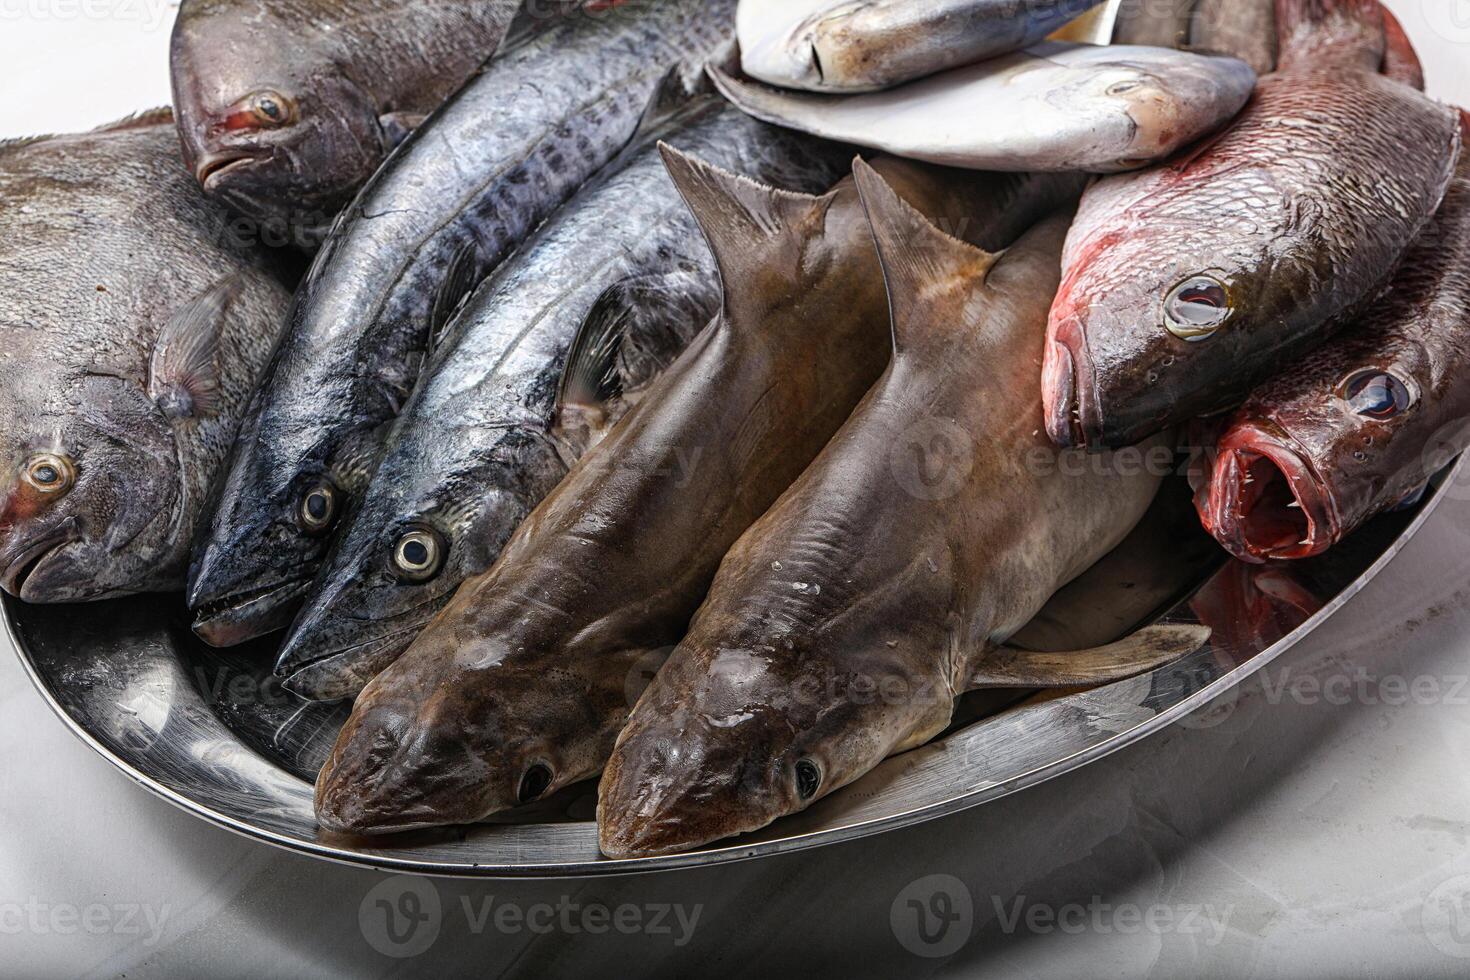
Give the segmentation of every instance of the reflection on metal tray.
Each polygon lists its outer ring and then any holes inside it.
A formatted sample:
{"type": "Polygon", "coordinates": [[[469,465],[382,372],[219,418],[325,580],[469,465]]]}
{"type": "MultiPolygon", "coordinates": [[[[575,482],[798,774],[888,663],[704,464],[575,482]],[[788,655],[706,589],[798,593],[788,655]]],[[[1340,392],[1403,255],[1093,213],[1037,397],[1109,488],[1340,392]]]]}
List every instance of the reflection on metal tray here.
{"type": "Polygon", "coordinates": [[[304,703],[282,689],[271,676],[269,644],[215,652],[192,638],[178,597],[154,596],[76,607],[25,606],[6,597],[3,612],[31,678],[64,722],[100,754],[150,790],[185,809],[236,832],[315,856],[372,866],[460,876],[571,876],[701,866],[815,846],[905,826],[999,797],[1093,761],[1164,726],[1228,689],[1268,663],[1342,605],[1391,559],[1470,466],[1462,459],[1445,473],[1415,508],[1380,518],[1321,558],[1287,565],[1253,566],[1227,561],[1200,529],[1182,479],[1171,480],[1142,524],[1121,546],[1058,595],[1015,640],[1041,650],[1076,648],[1107,642],[1148,621],[1201,622],[1214,629],[1208,646],[1150,674],[1098,688],[1025,697],[976,694],[963,699],[950,730],[933,743],[889,760],[861,780],[761,832],[681,855],[614,862],[598,856],[592,784],[575,787],[487,825],[369,841],[337,838],[319,831],[312,817],[312,780],[346,715],[346,706],[304,703]]]}

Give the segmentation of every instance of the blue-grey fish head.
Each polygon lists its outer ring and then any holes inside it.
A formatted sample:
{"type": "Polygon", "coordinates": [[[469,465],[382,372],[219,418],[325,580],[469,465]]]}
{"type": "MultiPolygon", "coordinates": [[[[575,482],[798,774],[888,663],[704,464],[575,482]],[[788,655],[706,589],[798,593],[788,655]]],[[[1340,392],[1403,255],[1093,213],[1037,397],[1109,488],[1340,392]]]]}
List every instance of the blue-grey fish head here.
{"type": "Polygon", "coordinates": [[[47,359],[14,358],[0,372],[0,576],[0,587],[25,601],[37,603],[78,602],[173,588],[182,581],[195,514],[189,497],[186,454],[180,452],[171,425],[140,383],[99,364],[84,373],[71,370],[47,359]]]}
{"type": "Polygon", "coordinates": [[[174,98],[185,163],[206,192],[224,201],[239,213],[258,219],[324,224],[377,168],[388,148],[373,97],[332,64],[327,35],[304,37],[266,10],[246,21],[209,10],[201,13],[186,6],[175,26],[171,50],[174,98]]]}
{"type": "Polygon", "coordinates": [[[325,465],[313,462],[313,455],[274,447],[261,438],[262,427],[272,424],[252,405],[236,444],[205,532],[199,538],[189,570],[187,593],[188,605],[195,616],[194,631],[213,646],[232,646],[286,628],[294,617],[326,553],[332,533],[338,528],[351,501],[325,465]]]}
{"type": "Polygon", "coordinates": [[[451,598],[464,580],[487,570],[528,510],[518,493],[493,486],[493,480],[477,470],[424,487],[407,477],[397,478],[390,457],[334,550],[280,651],[276,672],[293,693],[319,701],[353,697],[375,676],[398,657],[451,598]]]}

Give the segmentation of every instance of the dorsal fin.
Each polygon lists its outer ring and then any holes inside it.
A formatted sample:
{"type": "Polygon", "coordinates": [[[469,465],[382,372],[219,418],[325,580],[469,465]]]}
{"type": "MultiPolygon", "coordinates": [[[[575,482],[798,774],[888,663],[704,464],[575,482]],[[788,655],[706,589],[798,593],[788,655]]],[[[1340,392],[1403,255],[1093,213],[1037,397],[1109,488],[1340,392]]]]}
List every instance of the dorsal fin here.
{"type": "Polygon", "coordinates": [[[948,292],[958,281],[973,289],[982,285],[998,256],[947,235],[902,199],[878,172],[861,159],[854,161],[854,178],[873,234],[888,290],[895,352],[902,352],[914,321],[924,315],[916,302],[924,293],[948,292]]]}
{"type": "Polygon", "coordinates": [[[788,251],[793,268],[799,259],[802,224],[824,209],[833,196],[818,197],[775,188],[704,162],[660,141],[659,148],[671,178],[700,227],[716,263],[724,290],[726,312],[747,293],[745,275],[770,266],[774,257],[788,251]]]}
{"type": "Polygon", "coordinates": [[[117,120],[97,127],[92,131],[97,133],[112,132],[117,132],[149,127],[173,122],[173,111],[171,107],[165,106],[136,112],[117,120]]]}

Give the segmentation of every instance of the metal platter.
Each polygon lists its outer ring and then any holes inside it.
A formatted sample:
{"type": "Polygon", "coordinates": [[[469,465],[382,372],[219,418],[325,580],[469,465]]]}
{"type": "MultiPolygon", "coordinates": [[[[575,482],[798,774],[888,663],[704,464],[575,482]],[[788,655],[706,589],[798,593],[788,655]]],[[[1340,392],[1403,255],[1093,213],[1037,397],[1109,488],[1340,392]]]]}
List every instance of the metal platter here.
{"type": "Polygon", "coordinates": [[[1441,475],[1415,507],[1381,517],[1329,553],[1311,561],[1263,567],[1228,561],[1199,528],[1183,477],[1172,478],[1144,522],[1118,549],[1056,596],[1015,641],[1039,649],[1071,649],[1107,642],[1149,621],[1204,623],[1214,631],[1209,645],[1173,664],[1107,687],[1023,696],[972,695],[963,700],[951,730],[924,747],[890,759],[863,779],[762,831],[683,855],[611,861],[598,855],[593,783],[573,788],[495,823],[370,841],[335,837],[318,830],[312,815],[312,781],[348,711],[345,706],[304,703],[280,688],[271,675],[272,651],[267,644],[215,652],[193,638],[179,597],[154,596],[81,606],[27,606],[5,597],[4,618],[32,680],[64,723],[107,760],[158,796],[229,830],[316,857],[386,869],[465,877],[568,877],[706,866],[823,845],[918,823],[992,800],[1089,763],[1150,734],[1227,691],[1285,651],[1345,603],[1392,559],[1468,469],[1463,458],[1441,475]]]}

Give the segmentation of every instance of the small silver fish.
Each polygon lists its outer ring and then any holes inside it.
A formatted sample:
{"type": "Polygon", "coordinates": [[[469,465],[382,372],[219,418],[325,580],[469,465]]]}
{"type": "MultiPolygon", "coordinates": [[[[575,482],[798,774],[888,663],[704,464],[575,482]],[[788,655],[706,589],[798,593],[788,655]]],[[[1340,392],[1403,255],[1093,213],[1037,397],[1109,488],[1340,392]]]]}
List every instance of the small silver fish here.
{"type": "Polygon", "coordinates": [[[1162,158],[1220,128],[1242,110],[1255,86],[1256,74],[1241,60],[1155,48],[1081,45],[1048,42],[989,61],[952,70],[884,92],[849,96],[818,95],[780,91],[711,67],[709,72],[723,93],[742,110],[768,122],[918,160],[972,169],[1049,172],[1080,171],[1103,173],[1133,170],[1162,158]]]}
{"type": "Polygon", "coordinates": [[[736,20],[744,71],[750,76],[777,86],[821,92],[859,92],[880,90],[944,70],[1014,52],[1044,40],[1050,34],[1099,4],[1103,0],[794,0],[742,0],[736,20]]]}

